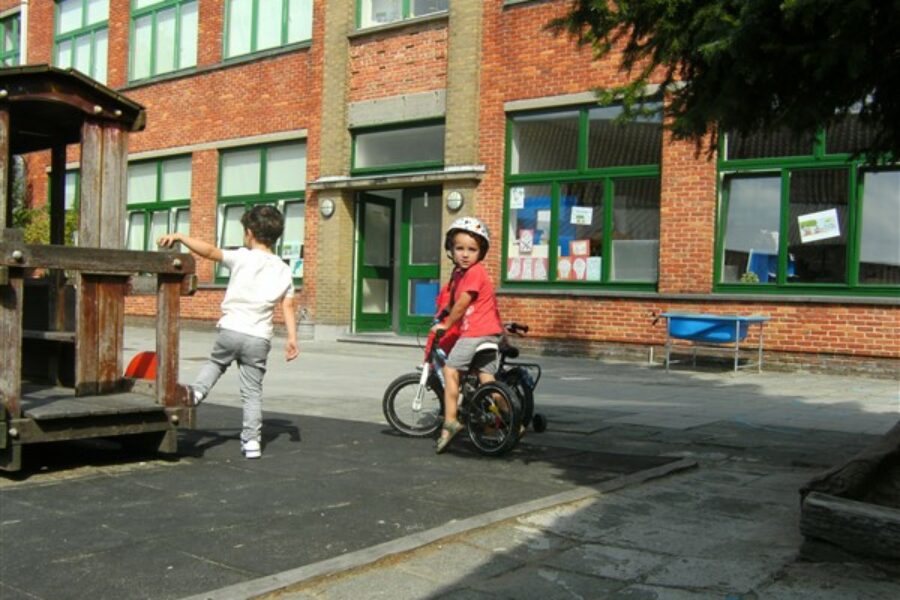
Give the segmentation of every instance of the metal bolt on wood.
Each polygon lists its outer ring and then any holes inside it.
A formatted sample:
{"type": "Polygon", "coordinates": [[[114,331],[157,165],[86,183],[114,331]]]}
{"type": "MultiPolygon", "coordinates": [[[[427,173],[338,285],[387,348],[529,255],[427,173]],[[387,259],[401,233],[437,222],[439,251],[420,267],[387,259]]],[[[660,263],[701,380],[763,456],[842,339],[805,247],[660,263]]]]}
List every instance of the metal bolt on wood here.
{"type": "Polygon", "coordinates": [[[173,267],[177,269],[183,268],[182,267],[182,260],[177,258],[173,260],[173,267]]]}
{"type": "Polygon", "coordinates": [[[22,262],[24,258],[22,251],[18,250],[14,250],[11,255],[13,260],[17,262],[22,262]]]}
{"type": "Polygon", "coordinates": [[[16,439],[19,435],[17,428],[13,427],[8,430],[8,435],[12,438],[16,439]]]}
{"type": "Polygon", "coordinates": [[[103,108],[99,105],[94,105],[93,110],[94,114],[99,114],[103,112],[103,108]]]}

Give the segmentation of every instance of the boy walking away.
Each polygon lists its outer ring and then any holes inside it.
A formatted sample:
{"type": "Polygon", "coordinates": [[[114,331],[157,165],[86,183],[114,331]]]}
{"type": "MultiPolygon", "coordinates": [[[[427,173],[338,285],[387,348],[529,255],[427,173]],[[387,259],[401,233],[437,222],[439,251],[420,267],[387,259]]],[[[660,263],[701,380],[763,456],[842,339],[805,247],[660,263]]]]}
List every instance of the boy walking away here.
{"type": "Polygon", "coordinates": [[[256,205],[242,216],[241,223],[244,229],[244,247],[236,250],[222,250],[211,244],[179,233],[164,235],[157,240],[158,245],[168,248],[180,242],[197,255],[224,264],[230,271],[230,278],[222,305],[222,318],[217,322],[218,333],[210,358],[201,370],[192,386],[192,399],[195,405],[202,401],[232,362],[237,361],[239,367],[240,393],[243,409],[243,425],[241,435],[241,447],[245,458],[259,458],[261,454],[262,403],[262,384],[273,334],[274,305],[281,304],[287,333],[285,359],[290,362],[299,355],[296,337],[296,325],[293,307],[293,283],[289,267],[272,250],[284,228],[284,217],[274,206],[256,205]]]}
{"type": "Polygon", "coordinates": [[[455,221],[447,231],[444,244],[447,255],[455,264],[449,286],[450,303],[449,314],[431,329],[436,333],[453,328],[459,322],[459,337],[449,354],[444,370],[445,387],[444,402],[445,413],[443,427],[436,446],[436,453],[442,453],[451,440],[464,426],[457,420],[460,377],[460,370],[477,371],[480,383],[492,382],[500,365],[496,353],[476,353],[477,347],[486,342],[499,342],[503,332],[503,328],[492,283],[482,263],[489,249],[490,240],[487,228],[480,220],[472,217],[463,217],[455,221]]]}

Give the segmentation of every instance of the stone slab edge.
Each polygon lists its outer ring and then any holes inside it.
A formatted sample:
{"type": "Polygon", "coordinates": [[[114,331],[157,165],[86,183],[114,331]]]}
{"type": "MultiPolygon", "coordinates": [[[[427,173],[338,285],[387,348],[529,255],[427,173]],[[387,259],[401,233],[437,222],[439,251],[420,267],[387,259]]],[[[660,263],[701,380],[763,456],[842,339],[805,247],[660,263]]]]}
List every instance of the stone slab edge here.
{"type": "Polygon", "coordinates": [[[453,536],[551,507],[579,501],[681,471],[697,467],[697,462],[691,459],[680,459],[666,464],[625,475],[591,486],[581,486],[568,491],[492,511],[461,520],[452,521],[438,527],[319,562],[184,598],[181,600],[243,600],[255,598],[297,586],[306,581],[355,569],[374,563],[386,557],[420,548],[445,538],[453,536]]]}

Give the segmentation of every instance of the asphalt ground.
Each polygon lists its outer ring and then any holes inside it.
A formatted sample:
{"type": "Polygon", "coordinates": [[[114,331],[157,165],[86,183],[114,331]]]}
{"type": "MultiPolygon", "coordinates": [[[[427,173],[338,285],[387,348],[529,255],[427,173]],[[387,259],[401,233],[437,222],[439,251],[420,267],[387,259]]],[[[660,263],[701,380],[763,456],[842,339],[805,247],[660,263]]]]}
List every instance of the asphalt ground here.
{"type": "MultiPolygon", "coordinates": [[[[301,358],[291,364],[279,360],[276,340],[265,384],[265,455],[258,462],[241,459],[237,439],[240,420],[235,372],[229,371],[200,410],[197,430],[184,433],[181,458],[170,462],[125,452],[112,442],[26,453],[26,473],[0,477],[0,598],[247,598],[269,594],[281,598],[696,598],[900,598],[900,585],[866,564],[813,567],[799,559],[798,488],[808,478],[855,454],[900,418],[898,381],[793,373],[731,373],[720,365],[662,371],[658,366],[560,357],[531,357],[545,367],[536,402],[551,424],[544,434],[529,433],[514,454],[502,459],[485,459],[457,440],[445,455],[434,456],[430,441],[395,437],[382,421],[380,397],[388,382],[420,360],[418,349],[319,342],[303,344],[301,358]]],[[[190,382],[212,346],[212,333],[184,331],[181,350],[182,381],[190,382]]],[[[126,329],[127,352],[152,349],[152,330],[126,329]]]]}

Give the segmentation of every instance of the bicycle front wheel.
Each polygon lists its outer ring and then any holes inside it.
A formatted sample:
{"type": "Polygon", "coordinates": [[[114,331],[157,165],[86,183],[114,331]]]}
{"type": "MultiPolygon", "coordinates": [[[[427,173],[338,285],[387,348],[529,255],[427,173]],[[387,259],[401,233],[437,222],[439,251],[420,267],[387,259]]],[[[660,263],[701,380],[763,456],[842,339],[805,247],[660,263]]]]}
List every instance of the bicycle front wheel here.
{"type": "Polygon", "coordinates": [[[480,386],[474,393],[467,411],[467,429],[470,440],[479,452],[486,455],[501,455],[511,450],[518,443],[522,412],[522,406],[517,394],[502,382],[496,381],[480,386]]]}
{"type": "Polygon", "coordinates": [[[443,389],[435,377],[430,377],[427,384],[420,389],[420,373],[408,373],[399,377],[388,386],[383,397],[383,411],[385,418],[392,428],[403,434],[414,437],[428,437],[439,430],[443,421],[443,389]]]}

